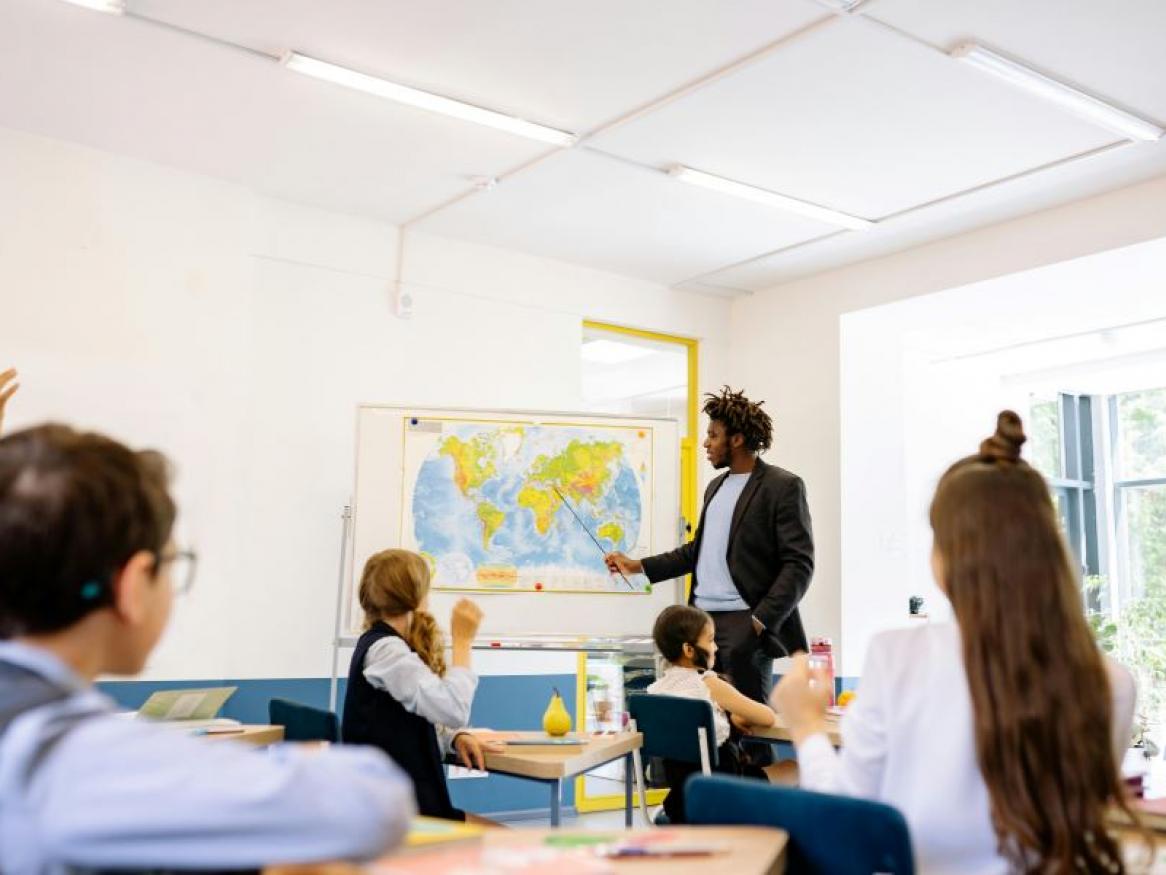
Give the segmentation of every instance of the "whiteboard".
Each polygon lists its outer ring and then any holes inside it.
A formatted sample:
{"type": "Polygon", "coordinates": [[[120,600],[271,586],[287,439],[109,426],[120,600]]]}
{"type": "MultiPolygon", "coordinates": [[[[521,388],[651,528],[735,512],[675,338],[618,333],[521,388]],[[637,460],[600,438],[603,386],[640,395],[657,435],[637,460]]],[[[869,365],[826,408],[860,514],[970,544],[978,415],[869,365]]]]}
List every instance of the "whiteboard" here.
{"type": "MultiPolygon", "coordinates": [[[[407,429],[420,422],[445,420],[503,424],[522,423],[532,426],[592,426],[602,429],[617,426],[651,431],[651,495],[641,495],[642,506],[652,514],[646,536],[628,553],[638,558],[672,549],[681,543],[679,430],[676,420],[609,416],[586,413],[449,409],[362,404],[357,407],[354,497],[348,562],[343,584],[344,621],[342,635],[357,635],[363,618],[356,597],[356,584],[368,556],[390,547],[416,548],[409,532],[403,532],[408,489],[405,459],[407,429]]],[[[647,593],[635,578],[637,592],[516,591],[458,592],[432,588],[429,608],[446,629],[451,608],[460,597],[472,597],[485,611],[481,632],[484,636],[543,635],[574,637],[648,636],[658,612],[682,599],[683,580],[658,582],[647,593]]],[[[601,550],[593,545],[597,559],[601,550]]]]}

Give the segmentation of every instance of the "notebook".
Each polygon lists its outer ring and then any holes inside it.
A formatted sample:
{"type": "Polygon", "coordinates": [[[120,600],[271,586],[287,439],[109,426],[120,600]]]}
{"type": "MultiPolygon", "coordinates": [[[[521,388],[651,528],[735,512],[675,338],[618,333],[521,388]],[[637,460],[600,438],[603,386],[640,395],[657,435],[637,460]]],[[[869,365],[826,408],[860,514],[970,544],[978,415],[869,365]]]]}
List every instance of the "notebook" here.
{"type": "Polygon", "coordinates": [[[566,746],[581,746],[589,742],[588,736],[572,733],[562,736],[553,736],[543,733],[517,732],[486,730],[473,730],[473,734],[482,741],[502,743],[508,746],[551,746],[555,747],[566,746]]]}
{"type": "Polygon", "coordinates": [[[224,687],[157,691],[150,696],[137,712],[139,716],[150,719],[165,721],[210,721],[216,718],[223,705],[236,692],[237,687],[224,687]]]}

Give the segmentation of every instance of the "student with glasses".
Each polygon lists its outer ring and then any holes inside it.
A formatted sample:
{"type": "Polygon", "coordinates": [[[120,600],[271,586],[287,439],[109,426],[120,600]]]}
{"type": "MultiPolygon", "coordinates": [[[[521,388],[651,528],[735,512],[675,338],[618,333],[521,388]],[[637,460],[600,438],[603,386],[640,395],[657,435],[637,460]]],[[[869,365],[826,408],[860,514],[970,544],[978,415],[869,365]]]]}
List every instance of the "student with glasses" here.
{"type": "Polygon", "coordinates": [[[414,810],[411,782],[379,750],[346,747],[311,753],[285,745],[263,754],[241,745],[209,743],[148,722],[119,718],[113,703],[92,688],[97,676],[139,673],[164,630],[175,594],[190,590],[195,554],[175,547],[171,534],[177,510],[168,492],[165,460],[158,453],[133,451],[107,437],[50,424],[0,437],[0,871],[8,875],[50,875],[78,869],[242,869],[274,863],[368,858],[387,850],[403,836],[414,810]]]}

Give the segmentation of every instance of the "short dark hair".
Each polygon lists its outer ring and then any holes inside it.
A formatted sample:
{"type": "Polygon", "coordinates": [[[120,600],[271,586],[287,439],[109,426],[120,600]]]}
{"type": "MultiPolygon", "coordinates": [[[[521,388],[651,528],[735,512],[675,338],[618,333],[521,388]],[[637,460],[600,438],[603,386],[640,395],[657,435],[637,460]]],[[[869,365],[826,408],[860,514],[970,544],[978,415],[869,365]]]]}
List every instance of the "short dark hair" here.
{"type": "Polygon", "coordinates": [[[719,394],[707,393],[703,411],[712,420],[721,422],[729,434],[742,434],[746,448],[752,452],[763,452],[772,445],[772,421],[769,415],[762,410],[763,401],[751,402],[742,392],[733,390],[726,384],[719,394]]]}
{"type": "Polygon", "coordinates": [[[110,584],[117,573],[134,554],[145,549],[159,556],[170,537],[177,511],[168,491],[168,465],[163,455],[152,451],[135,451],[101,434],[77,431],[67,426],[50,424],[17,432],[0,439],[0,638],[56,631],[70,626],[111,601],[110,584]]]}
{"type": "Polygon", "coordinates": [[[713,620],[704,610],[688,605],[673,605],[666,608],[658,615],[653,628],[653,641],[661,654],[669,663],[676,663],[683,654],[683,645],[687,643],[694,646],[708,624],[713,620]]]}

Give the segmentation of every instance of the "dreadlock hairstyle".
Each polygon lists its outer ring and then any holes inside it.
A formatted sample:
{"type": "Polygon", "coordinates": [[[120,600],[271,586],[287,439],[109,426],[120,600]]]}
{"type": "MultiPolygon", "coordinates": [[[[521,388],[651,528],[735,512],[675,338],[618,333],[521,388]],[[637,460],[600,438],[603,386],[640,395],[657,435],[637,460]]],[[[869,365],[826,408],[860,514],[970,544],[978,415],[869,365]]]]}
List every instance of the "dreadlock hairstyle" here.
{"type": "Polygon", "coordinates": [[[719,394],[707,393],[703,411],[710,419],[721,422],[729,435],[738,434],[743,435],[745,448],[752,452],[764,452],[772,445],[772,421],[769,415],[762,410],[763,401],[753,402],[746,398],[743,392],[736,392],[726,385],[719,394]]]}

